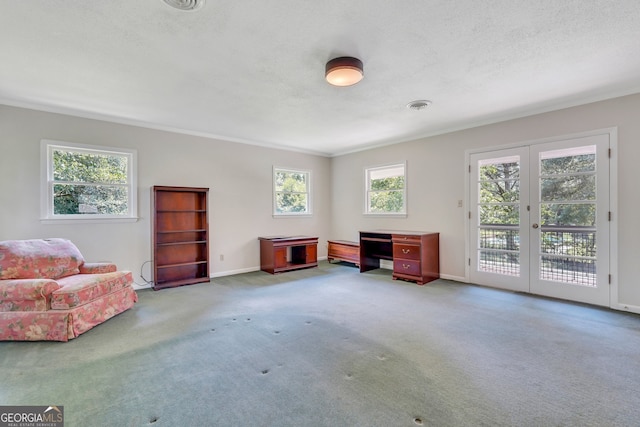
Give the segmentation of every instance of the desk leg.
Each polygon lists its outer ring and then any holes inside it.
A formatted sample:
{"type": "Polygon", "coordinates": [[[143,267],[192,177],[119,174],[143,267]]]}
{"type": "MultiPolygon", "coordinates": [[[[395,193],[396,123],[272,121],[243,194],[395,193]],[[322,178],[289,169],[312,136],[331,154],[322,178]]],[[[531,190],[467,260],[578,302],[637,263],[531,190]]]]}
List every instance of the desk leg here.
{"type": "Polygon", "coordinates": [[[361,245],[360,254],[360,264],[359,268],[361,273],[371,270],[380,268],[380,259],[369,256],[363,250],[361,245]]]}

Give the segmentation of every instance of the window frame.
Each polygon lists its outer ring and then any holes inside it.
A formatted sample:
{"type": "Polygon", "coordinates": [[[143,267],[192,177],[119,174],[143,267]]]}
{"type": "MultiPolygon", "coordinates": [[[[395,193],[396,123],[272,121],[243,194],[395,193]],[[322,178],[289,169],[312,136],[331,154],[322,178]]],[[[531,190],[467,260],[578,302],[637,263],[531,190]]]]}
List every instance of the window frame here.
{"type": "Polygon", "coordinates": [[[274,218],[291,217],[308,217],[312,216],[312,188],[311,184],[312,174],[312,170],[283,167],[273,166],[272,173],[272,201],[273,203],[272,214],[274,218]],[[276,188],[276,174],[279,172],[302,174],[306,175],[306,193],[307,207],[306,212],[278,212],[277,194],[280,193],[276,188]]]}
{"type": "Polygon", "coordinates": [[[374,216],[379,217],[383,216],[392,217],[407,217],[407,208],[408,202],[407,197],[408,193],[407,164],[406,160],[401,162],[398,162],[380,165],[365,167],[364,172],[364,208],[363,215],[368,216],[374,216]],[[371,174],[374,172],[396,169],[394,168],[402,168],[404,180],[404,185],[402,190],[403,204],[401,212],[372,212],[370,209],[370,194],[374,192],[370,189],[371,179],[371,174]]]}
{"type": "Polygon", "coordinates": [[[74,143],[62,141],[43,139],[41,143],[41,222],[46,224],[114,222],[134,222],[138,220],[137,211],[137,150],[133,149],[118,148],[74,143]],[[83,214],[71,214],[63,215],[54,213],[53,187],[55,183],[53,176],[54,171],[53,154],[55,150],[61,150],[80,153],[89,153],[124,156],[127,160],[127,180],[126,184],[128,197],[127,203],[128,209],[126,214],[121,215],[93,214],[89,215],[83,214]]]}

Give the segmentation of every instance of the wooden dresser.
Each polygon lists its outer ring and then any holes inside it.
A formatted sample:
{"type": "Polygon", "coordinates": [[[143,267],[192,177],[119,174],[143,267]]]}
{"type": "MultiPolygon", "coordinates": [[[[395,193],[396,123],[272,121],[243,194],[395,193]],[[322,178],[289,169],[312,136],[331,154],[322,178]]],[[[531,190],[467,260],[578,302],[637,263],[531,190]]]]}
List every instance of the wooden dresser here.
{"type": "Polygon", "coordinates": [[[360,271],[363,272],[380,267],[380,259],[392,260],[393,264],[393,279],[400,279],[414,281],[420,285],[434,280],[440,277],[439,268],[439,233],[431,232],[382,230],[378,231],[360,231],[360,271]]]}
{"type": "Polygon", "coordinates": [[[439,278],[439,233],[426,233],[424,234],[392,234],[393,262],[393,279],[402,279],[414,281],[421,285],[439,278]]]}

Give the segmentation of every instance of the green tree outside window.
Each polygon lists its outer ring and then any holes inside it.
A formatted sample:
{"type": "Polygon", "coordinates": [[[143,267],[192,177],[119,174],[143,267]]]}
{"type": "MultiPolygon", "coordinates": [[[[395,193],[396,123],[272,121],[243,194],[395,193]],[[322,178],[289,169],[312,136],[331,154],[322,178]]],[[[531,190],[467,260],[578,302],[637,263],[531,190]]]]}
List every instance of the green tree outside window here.
{"type": "Polygon", "coordinates": [[[367,199],[366,213],[375,214],[402,214],[406,213],[406,187],[405,168],[404,164],[397,164],[388,166],[366,169],[367,191],[366,195],[367,199]]]}
{"type": "Polygon", "coordinates": [[[306,171],[301,171],[278,169],[274,169],[274,212],[276,215],[299,214],[310,214],[310,209],[309,197],[310,189],[310,172],[306,171]]]}
{"type": "Polygon", "coordinates": [[[67,143],[59,141],[41,140],[42,157],[46,160],[46,172],[43,176],[42,217],[47,220],[80,220],[91,219],[108,220],[135,219],[137,202],[135,172],[137,151],[132,150],[67,143]]]}

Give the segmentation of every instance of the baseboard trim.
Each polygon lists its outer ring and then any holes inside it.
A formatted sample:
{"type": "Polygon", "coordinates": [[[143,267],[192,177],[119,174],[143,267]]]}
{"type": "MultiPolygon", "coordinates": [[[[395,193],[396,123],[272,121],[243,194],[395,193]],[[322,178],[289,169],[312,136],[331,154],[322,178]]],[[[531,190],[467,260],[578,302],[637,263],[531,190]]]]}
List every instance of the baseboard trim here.
{"type": "Polygon", "coordinates": [[[214,279],[213,278],[229,276],[233,275],[259,271],[260,269],[259,265],[258,267],[252,267],[240,269],[223,271],[221,272],[217,272],[210,275],[210,278],[214,279]]]}
{"type": "Polygon", "coordinates": [[[449,280],[458,282],[467,283],[469,283],[468,282],[465,277],[452,275],[444,274],[441,273],[440,276],[441,279],[449,280]]]}
{"type": "Polygon", "coordinates": [[[637,314],[640,314],[640,306],[633,305],[629,304],[620,303],[616,303],[611,305],[611,308],[617,310],[629,312],[637,314]]]}
{"type": "MultiPolygon", "coordinates": [[[[253,266],[255,267],[244,268],[242,269],[230,270],[219,272],[214,273],[210,275],[210,278],[214,279],[213,278],[229,276],[239,274],[247,273],[251,272],[260,271],[260,267],[258,266],[253,266]]],[[[318,261],[326,260],[328,258],[325,256],[323,257],[317,257],[318,261]]]]}
{"type": "MultiPolygon", "coordinates": [[[[216,272],[210,275],[211,279],[258,271],[260,271],[260,266],[255,266],[246,268],[216,272]]],[[[468,283],[464,277],[444,274],[440,274],[440,278],[442,279],[465,283],[468,283]]],[[[150,289],[153,285],[152,283],[143,285],[134,282],[133,286],[134,290],[150,289]]],[[[381,268],[391,270],[393,269],[393,263],[385,260],[381,260],[381,268]]],[[[623,305],[630,308],[623,308],[622,304],[620,310],[630,311],[640,313],[640,307],[623,305]]],[[[318,261],[322,261],[328,259],[325,255],[324,257],[318,257],[318,261]]]]}

